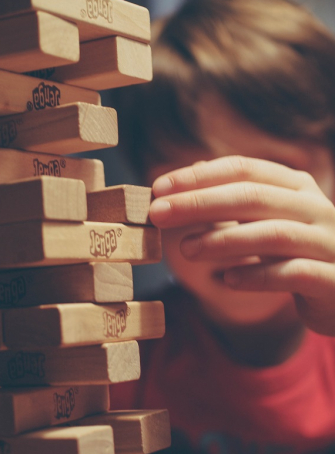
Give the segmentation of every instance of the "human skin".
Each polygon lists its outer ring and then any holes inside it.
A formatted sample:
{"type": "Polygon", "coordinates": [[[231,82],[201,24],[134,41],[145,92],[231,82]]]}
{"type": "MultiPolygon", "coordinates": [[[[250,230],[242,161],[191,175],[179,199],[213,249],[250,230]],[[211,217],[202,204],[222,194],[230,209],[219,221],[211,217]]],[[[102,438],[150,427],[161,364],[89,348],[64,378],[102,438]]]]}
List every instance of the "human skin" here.
{"type": "Polygon", "coordinates": [[[273,325],[274,319],[282,329],[302,320],[305,325],[318,332],[335,336],[335,209],[333,203],[335,199],[335,174],[332,154],[328,148],[316,142],[285,140],[274,137],[256,128],[226,104],[211,99],[203,101],[199,109],[200,121],[208,146],[206,150],[175,149],[171,163],[154,171],[160,175],[153,184],[154,200],[150,209],[150,218],[155,225],[163,230],[163,242],[164,254],[171,268],[182,284],[198,297],[208,317],[224,329],[273,325]]]}

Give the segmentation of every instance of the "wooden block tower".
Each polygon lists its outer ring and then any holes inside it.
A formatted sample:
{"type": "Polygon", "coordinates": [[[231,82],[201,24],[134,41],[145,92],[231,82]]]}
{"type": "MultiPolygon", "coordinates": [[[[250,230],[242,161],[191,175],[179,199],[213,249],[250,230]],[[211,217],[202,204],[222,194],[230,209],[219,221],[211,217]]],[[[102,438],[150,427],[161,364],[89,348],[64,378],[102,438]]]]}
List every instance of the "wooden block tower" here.
{"type": "Polygon", "coordinates": [[[0,454],[76,454],[151,453],[167,448],[170,443],[169,417],[166,410],[125,411],[109,412],[109,384],[139,379],[140,363],[138,340],[159,338],[164,335],[164,309],[161,301],[133,301],[132,264],[156,263],[161,257],[160,231],[150,224],[148,216],[151,194],[150,188],[125,185],[105,188],[103,163],[99,160],[68,157],[74,153],[114,146],[118,140],[117,115],[114,109],[101,106],[100,90],[150,81],[152,77],[149,13],[146,9],[124,0],[0,0],[0,387],[0,454]]]}

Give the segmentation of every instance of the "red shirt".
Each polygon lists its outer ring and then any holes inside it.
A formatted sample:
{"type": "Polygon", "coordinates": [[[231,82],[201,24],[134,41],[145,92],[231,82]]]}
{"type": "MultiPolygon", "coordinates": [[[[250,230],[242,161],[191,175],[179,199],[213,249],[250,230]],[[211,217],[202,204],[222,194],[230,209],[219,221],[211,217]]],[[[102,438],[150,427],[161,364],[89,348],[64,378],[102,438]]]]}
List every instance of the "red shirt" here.
{"type": "Polygon", "coordinates": [[[168,408],[170,415],[173,443],[171,453],[245,454],[268,454],[335,453],[335,338],[323,336],[308,331],[299,350],[285,362],[277,366],[254,369],[238,365],[228,359],[219,343],[203,321],[191,296],[180,290],[175,289],[160,297],[166,305],[167,331],[164,339],[141,342],[142,377],[140,381],[116,385],[111,388],[111,405],[113,409],[147,408],[168,408]]]}

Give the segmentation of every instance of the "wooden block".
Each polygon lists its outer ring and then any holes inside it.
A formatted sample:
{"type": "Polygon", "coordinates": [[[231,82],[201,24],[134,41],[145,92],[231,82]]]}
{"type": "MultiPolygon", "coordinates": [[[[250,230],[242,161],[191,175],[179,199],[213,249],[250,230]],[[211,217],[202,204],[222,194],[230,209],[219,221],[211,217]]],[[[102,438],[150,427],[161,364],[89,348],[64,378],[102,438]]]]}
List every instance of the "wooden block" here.
{"type": "Polygon", "coordinates": [[[116,146],[118,141],[117,120],[116,110],[109,108],[84,103],[73,103],[42,111],[37,111],[2,117],[0,121],[0,147],[5,148],[10,146],[20,149],[58,154],[67,154],[116,146]]]}
{"type": "Polygon", "coordinates": [[[82,418],[83,417],[108,410],[108,385],[92,385],[77,387],[43,387],[21,388],[0,388],[0,437],[10,437],[26,431],[47,427],[82,418]]]}
{"type": "Polygon", "coordinates": [[[24,0],[2,0],[0,4],[0,16],[6,16],[36,10],[45,11],[49,13],[54,14],[77,24],[80,34],[80,41],[86,41],[109,36],[119,35],[131,38],[148,43],[150,40],[150,20],[149,13],[147,9],[123,0],[24,0]]]}
{"type": "Polygon", "coordinates": [[[34,12],[20,16],[5,19],[0,21],[0,68],[10,71],[17,72],[31,71],[50,66],[57,66],[77,62],[80,56],[79,35],[77,26],[72,23],[59,18],[44,12],[34,12]]]}
{"type": "Polygon", "coordinates": [[[36,80],[36,78],[0,70],[0,115],[7,115],[25,112],[35,110],[43,110],[61,105],[77,102],[83,102],[97,105],[101,105],[101,97],[97,92],[80,88],[70,86],[55,82],[51,83],[42,79],[36,80]]]}
{"type": "Polygon", "coordinates": [[[0,386],[18,386],[43,385],[47,384],[55,386],[66,385],[87,385],[110,384],[136,380],[140,377],[140,357],[138,343],[134,340],[126,342],[121,342],[76,348],[53,348],[30,351],[17,351],[9,350],[0,352],[0,386]]]}
{"type": "Polygon", "coordinates": [[[9,438],[4,438],[0,440],[0,452],[4,454],[37,454],[41,453],[54,454],[93,454],[115,454],[113,434],[111,427],[98,425],[93,427],[56,427],[27,433],[9,438]]]}
{"type": "Polygon", "coordinates": [[[102,223],[86,222],[80,223],[58,222],[28,221],[23,223],[0,225],[0,268],[20,268],[46,266],[95,261],[110,262],[121,262],[125,261],[134,264],[158,262],[161,258],[161,241],[160,230],[151,226],[132,226],[115,223],[102,223]]]}
{"type": "Polygon", "coordinates": [[[144,43],[139,42],[118,36],[82,43],[80,47],[80,61],[77,63],[56,68],[52,72],[50,79],[79,87],[82,87],[94,90],[103,90],[118,87],[147,82],[152,80],[152,66],[151,49],[149,45],[144,43]]]}
{"type": "Polygon", "coordinates": [[[131,410],[129,411],[115,411],[84,418],[70,424],[78,425],[82,425],[90,427],[96,425],[109,425],[113,428],[115,449],[115,454],[148,454],[168,448],[171,444],[171,432],[169,418],[169,414],[167,410],[131,410]]]}
{"type": "Polygon", "coordinates": [[[130,340],[139,340],[163,337],[165,331],[164,310],[162,302],[158,301],[134,301],[125,303],[116,303],[108,305],[100,305],[89,303],[82,303],[51,305],[16,309],[3,309],[3,341],[7,348],[16,349],[29,349],[36,348],[82,346],[130,340]]]}
{"type": "Polygon", "coordinates": [[[41,176],[15,182],[2,184],[0,186],[0,224],[5,224],[30,220],[49,220],[84,221],[87,217],[87,210],[86,191],[84,183],[80,180],[41,176]]]}
{"type": "Polygon", "coordinates": [[[30,152],[11,149],[0,149],[0,184],[6,183],[20,179],[45,175],[58,177],[79,179],[84,181],[87,192],[105,188],[104,166],[102,161],[95,159],[60,157],[56,155],[30,152]]]}
{"type": "Polygon", "coordinates": [[[120,222],[128,224],[151,224],[149,217],[149,210],[152,199],[152,192],[151,188],[131,185],[119,185],[109,187],[87,194],[88,220],[100,222],[120,222]]]}
{"type": "Polygon", "coordinates": [[[63,266],[21,269],[16,271],[6,271],[0,272],[0,308],[32,306],[47,304],[86,302],[107,303],[128,301],[133,299],[133,285],[132,268],[129,263],[121,263],[93,262],[63,266]]]}

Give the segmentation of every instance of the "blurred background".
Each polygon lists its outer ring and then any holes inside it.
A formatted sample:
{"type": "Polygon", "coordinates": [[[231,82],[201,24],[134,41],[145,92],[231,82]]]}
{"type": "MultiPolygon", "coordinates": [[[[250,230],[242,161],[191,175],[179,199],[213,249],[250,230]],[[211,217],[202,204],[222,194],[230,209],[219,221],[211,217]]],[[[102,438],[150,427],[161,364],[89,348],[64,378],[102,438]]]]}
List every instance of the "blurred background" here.
{"type": "MultiPolygon", "coordinates": [[[[127,164],[122,154],[122,139],[119,146],[115,148],[96,151],[83,154],[82,157],[88,157],[100,159],[104,162],[106,179],[106,186],[122,184],[139,184],[135,176],[127,164]]],[[[163,285],[173,278],[170,274],[164,262],[156,265],[143,265],[133,267],[134,277],[134,299],[144,299],[148,293],[163,285]]],[[[304,5],[312,11],[335,35],[335,0],[295,0],[299,3],[304,5]]],[[[128,0],[145,7],[149,9],[151,20],[171,14],[187,0],[128,0]]],[[[103,105],[114,107],[111,98],[111,93],[107,91],[101,93],[103,105]]]]}

